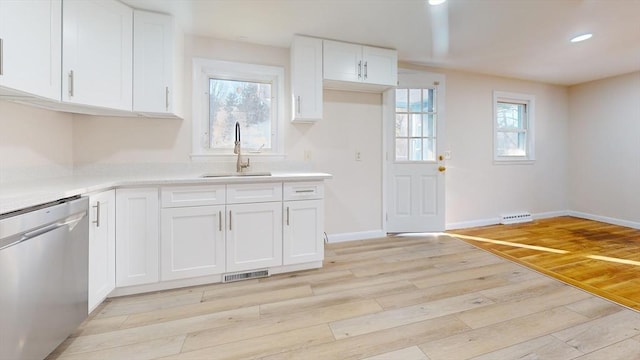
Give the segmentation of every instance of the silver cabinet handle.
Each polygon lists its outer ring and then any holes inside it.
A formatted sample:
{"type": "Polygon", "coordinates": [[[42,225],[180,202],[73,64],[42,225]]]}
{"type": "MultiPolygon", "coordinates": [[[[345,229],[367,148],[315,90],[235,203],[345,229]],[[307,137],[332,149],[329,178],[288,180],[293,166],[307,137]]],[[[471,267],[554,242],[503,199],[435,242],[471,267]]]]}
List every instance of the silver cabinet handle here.
{"type": "Polygon", "coordinates": [[[312,193],[316,191],[312,189],[306,189],[304,190],[295,190],[295,193],[312,193]]]}
{"type": "Polygon", "coordinates": [[[4,62],[3,57],[3,40],[4,39],[0,38],[0,75],[4,75],[3,66],[4,62]]]}
{"type": "Polygon", "coordinates": [[[301,97],[299,96],[297,96],[297,113],[300,114],[301,112],[301,97]]]}
{"type": "Polygon", "coordinates": [[[74,95],[74,72],[72,69],[69,73],[68,80],[69,78],[69,87],[68,91],[69,97],[73,97],[74,95]]]}
{"type": "Polygon", "coordinates": [[[364,66],[364,79],[366,80],[368,76],[368,63],[369,62],[365,61],[364,66]]]}
{"type": "Polygon", "coordinates": [[[165,101],[166,111],[169,111],[169,88],[167,85],[165,88],[165,101]]]}
{"type": "Polygon", "coordinates": [[[233,211],[229,210],[229,230],[232,231],[232,212],[233,211]]]}
{"type": "Polygon", "coordinates": [[[219,211],[219,231],[222,232],[222,213],[223,212],[219,211]]]}
{"type": "Polygon", "coordinates": [[[358,79],[361,79],[362,77],[362,61],[359,61],[358,66],[358,79]]]}
{"type": "Polygon", "coordinates": [[[96,208],[96,218],[92,223],[96,224],[96,227],[100,227],[100,201],[97,201],[95,206],[92,207],[96,208]]]}
{"type": "Polygon", "coordinates": [[[287,207],[286,212],[286,222],[287,226],[290,225],[290,209],[291,208],[287,207]]]}

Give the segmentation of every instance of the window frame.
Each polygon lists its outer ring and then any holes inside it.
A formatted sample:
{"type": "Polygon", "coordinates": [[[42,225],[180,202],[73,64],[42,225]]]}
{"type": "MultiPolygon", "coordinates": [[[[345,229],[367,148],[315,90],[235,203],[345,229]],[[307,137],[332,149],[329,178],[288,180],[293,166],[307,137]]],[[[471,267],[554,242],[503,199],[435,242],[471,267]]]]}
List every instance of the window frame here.
{"type": "Polygon", "coordinates": [[[396,104],[394,104],[394,122],[398,114],[403,114],[407,116],[407,136],[398,136],[394,133],[394,144],[399,139],[407,139],[407,160],[398,160],[397,146],[393,147],[393,158],[395,163],[400,163],[417,164],[422,163],[433,164],[438,162],[436,151],[434,151],[434,160],[424,160],[424,141],[427,140],[433,141],[434,146],[434,150],[437,150],[437,145],[439,137],[438,134],[439,130],[437,124],[440,111],[438,108],[438,97],[439,97],[437,85],[425,87],[396,87],[394,90],[396,104]],[[421,103],[424,103],[424,90],[433,91],[433,101],[431,101],[432,111],[421,111],[417,112],[411,111],[410,104],[410,94],[411,90],[420,90],[421,103]],[[424,116],[433,116],[433,134],[430,136],[425,135],[425,128],[421,127],[421,136],[411,136],[412,115],[420,115],[424,120],[424,116]],[[411,140],[420,139],[422,144],[421,151],[421,155],[422,159],[418,160],[410,160],[411,140]],[[407,107],[406,111],[397,112],[397,90],[407,90],[407,107]]]}
{"type": "Polygon", "coordinates": [[[192,151],[191,156],[192,160],[210,159],[220,158],[225,159],[235,157],[232,149],[213,149],[209,147],[209,79],[214,78],[228,80],[233,80],[257,82],[270,82],[272,99],[271,150],[243,149],[243,153],[252,157],[284,159],[284,115],[285,107],[284,71],[283,67],[236,62],[199,58],[194,58],[192,72],[193,76],[192,109],[192,151]]]}
{"type": "Polygon", "coordinates": [[[493,159],[495,164],[531,164],[535,162],[535,139],[534,135],[535,115],[535,95],[510,92],[498,91],[493,91],[493,159]],[[498,127],[498,103],[505,103],[525,105],[526,113],[524,129],[515,129],[511,131],[506,131],[498,127]],[[525,155],[499,155],[498,150],[498,134],[501,132],[524,132],[525,134],[525,155]]]}

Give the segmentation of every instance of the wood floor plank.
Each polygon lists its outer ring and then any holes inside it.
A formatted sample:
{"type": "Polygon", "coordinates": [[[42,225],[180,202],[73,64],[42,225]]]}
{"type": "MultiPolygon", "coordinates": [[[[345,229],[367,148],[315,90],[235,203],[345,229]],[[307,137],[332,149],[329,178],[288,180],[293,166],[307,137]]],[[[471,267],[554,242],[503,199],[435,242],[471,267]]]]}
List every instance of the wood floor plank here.
{"type": "Polygon", "coordinates": [[[376,356],[368,357],[362,360],[390,360],[394,359],[403,360],[429,360],[423,352],[416,346],[410,347],[382,354],[376,356]]]}
{"type": "Polygon", "coordinates": [[[547,335],[574,325],[586,322],[590,319],[573,312],[563,307],[559,307],[539,313],[533,314],[481,328],[468,331],[442,339],[429,342],[420,345],[421,350],[432,360],[445,360],[466,359],[485,354],[535,338],[547,335]]]}
{"type": "Polygon", "coordinates": [[[621,360],[640,359],[640,343],[632,339],[629,339],[619,342],[580,357],[576,358],[576,360],[600,360],[604,359],[609,360],[621,360]]]}
{"type": "Polygon", "coordinates": [[[629,339],[640,334],[640,313],[617,312],[597,319],[590,322],[571,327],[564,330],[553,333],[553,336],[568,344],[584,353],[589,353],[600,349],[624,340],[629,339]]]}
{"type": "Polygon", "coordinates": [[[166,337],[150,341],[100,350],[80,353],[66,353],[57,357],[58,360],[93,360],[116,359],[147,360],[160,358],[180,353],[185,336],[180,336],[166,337]]]}
{"type": "Polygon", "coordinates": [[[528,341],[522,342],[515,345],[472,358],[472,360],[485,360],[508,359],[531,359],[560,360],[569,360],[577,358],[583,354],[583,353],[554,337],[549,335],[532,339],[528,341]]]}
{"type": "Polygon", "coordinates": [[[412,306],[404,307],[368,315],[353,317],[345,320],[335,321],[330,324],[332,330],[336,339],[340,339],[369,333],[381,330],[400,326],[461,312],[469,309],[473,309],[486,306],[494,302],[475,293],[471,293],[412,306]]]}

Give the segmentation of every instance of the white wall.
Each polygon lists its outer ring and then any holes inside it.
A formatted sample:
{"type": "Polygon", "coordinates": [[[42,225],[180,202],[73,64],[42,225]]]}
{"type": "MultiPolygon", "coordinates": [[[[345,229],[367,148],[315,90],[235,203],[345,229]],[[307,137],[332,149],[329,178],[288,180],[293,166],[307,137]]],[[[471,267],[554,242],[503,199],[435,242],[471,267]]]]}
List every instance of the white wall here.
{"type": "Polygon", "coordinates": [[[640,226],[640,207],[637,203],[640,199],[640,72],[639,72],[570,87],[570,106],[571,112],[569,146],[570,157],[569,168],[569,202],[571,210],[591,215],[635,223],[636,227],[640,226]]]}
{"type": "Polygon", "coordinates": [[[443,71],[446,75],[446,148],[452,152],[452,159],[447,162],[446,183],[446,222],[448,228],[464,227],[470,225],[496,222],[500,215],[523,211],[527,211],[535,215],[546,215],[567,210],[566,186],[567,182],[567,146],[569,113],[567,88],[563,87],[476,74],[450,71],[443,71]],[[493,90],[530,94],[535,96],[535,160],[533,164],[519,165],[493,164],[493,90]]]}
{"type": "Polygon", "coordinates": [[[0,184],[13,181],[20,181],[38,178],[62,176],[70,174],[73,166],[73,155],[72,148],[73,128],[72,115],[45,110],[0,100],[0,184]]]}

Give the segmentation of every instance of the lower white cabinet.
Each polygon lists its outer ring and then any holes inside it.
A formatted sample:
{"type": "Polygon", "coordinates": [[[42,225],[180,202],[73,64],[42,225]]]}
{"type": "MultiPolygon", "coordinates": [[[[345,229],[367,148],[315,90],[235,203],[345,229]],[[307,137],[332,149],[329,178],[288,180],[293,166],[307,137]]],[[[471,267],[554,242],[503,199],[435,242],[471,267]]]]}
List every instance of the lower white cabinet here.
{"type": "Polygon", "coordinates": [[[157,188],[123,188],[116,190],[116,283],[118,287],[155,283],[159,280],[159,201],[157,188]]]}
{"type": "Polygon", "coordinates": [[[200,276],[219,274],[225,272],[225,205],[201,206],[167,208],[161,209],[161,280],[169,280],[182,279],[200,276]]]}
{"type": "Polygon", "coordinates": [[[324,209],[323,200],[303,200],[301,201],[285,201],[283,205],[284,210],[283,229],[283,265],[287,265],[317,261],[322,261],[324,257],[324,241],[323,237],[324,217],[324,209]]]}
{"type": "Polygon", "coordinates": [[[93,311],[115,288],[116,283],[115,276],[115,190],[110,190],[89,196],[90,206],[89,245],[89,267],[88,290],[88,312],[93,311]]]}
{"type": "Polygon", "coordinates": [[[282,201],[278,202],[251,203],[241,204],[231,204],[227,205],[228,224],[226,242],[227,246],[226,257],[226,266],[227,272],[236,272],[282,265],[282,201]]]}

